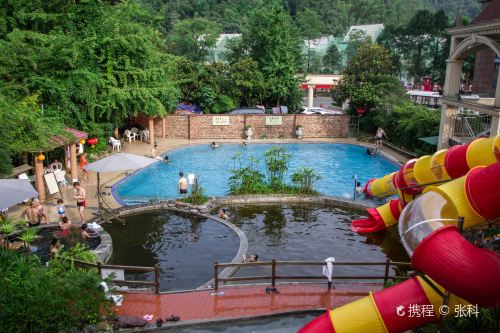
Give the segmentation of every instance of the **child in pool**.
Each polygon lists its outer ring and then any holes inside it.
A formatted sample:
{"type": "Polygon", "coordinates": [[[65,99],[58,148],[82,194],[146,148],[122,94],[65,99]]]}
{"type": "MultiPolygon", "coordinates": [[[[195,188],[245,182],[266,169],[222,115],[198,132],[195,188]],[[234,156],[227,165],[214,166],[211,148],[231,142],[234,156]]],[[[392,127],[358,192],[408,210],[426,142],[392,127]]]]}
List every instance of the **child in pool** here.
{"type": "Polygon", "coordinates": [[[57,212],[61,221],[65,216],[65,207],[64,203],[62,199],[58,199],[57,202],[57,212]]]}

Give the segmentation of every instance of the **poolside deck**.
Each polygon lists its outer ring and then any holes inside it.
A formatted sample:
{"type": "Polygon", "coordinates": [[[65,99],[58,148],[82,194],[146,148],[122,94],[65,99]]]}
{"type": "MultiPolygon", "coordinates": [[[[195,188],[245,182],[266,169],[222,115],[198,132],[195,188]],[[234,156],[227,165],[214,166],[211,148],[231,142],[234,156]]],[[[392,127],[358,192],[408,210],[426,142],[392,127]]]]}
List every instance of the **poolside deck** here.
{"type": "Polygon", "coordinates": [[[202,290],[173,293],[158,294],[148,293],[125,293],[123,305],[115,308],[118,315],[129,315],[142,317],[146,314],[153,314],[153,323],[159,317],[165,318],[173,314],[179,316],[182,321],[222,319],[257,316],[304,310],[323,309],[337,307],[351,302],[368,295],[369,291],[377,291],[383,288],[382,283],[370,283],[336,284],[336,289],[328,291],[325,283],[321,284],[311,284],[278,284],[279,294],[265,294],[265,289],[268,285],[231,286],[220,289],[225,294],[218,296],[211,295],[212,290],[202,290]]]}

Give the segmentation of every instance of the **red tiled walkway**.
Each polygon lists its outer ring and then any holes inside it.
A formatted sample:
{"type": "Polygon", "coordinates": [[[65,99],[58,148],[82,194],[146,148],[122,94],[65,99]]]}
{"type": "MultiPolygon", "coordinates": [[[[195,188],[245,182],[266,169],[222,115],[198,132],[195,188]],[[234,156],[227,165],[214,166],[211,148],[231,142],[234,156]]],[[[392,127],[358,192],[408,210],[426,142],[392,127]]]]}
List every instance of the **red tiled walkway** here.
{"type": "Polygon", "coordinates": [[[211,296],[212,290],[205,290],[155,295],[147,293],[125,293],[123,305],[116,308],[118,315],[125,315],[142,316],[146,314],[153,314],[154,318],[170,316],[172,314],[178,315],[183,320],[197,320],[204,319],[246,317],[300,310],[308,310],[337,307],[353,301],[367,295],[370,290],[376,291],[382,289],[382,284],[368,283],[358,283],[356,284],[337,284],[335,290],[328,291],[325,284],[288,284],[278,285],[279,295],[265,293],[265,288],[270,285],[239,286],[225,287],[219,290],[225,293],[219,296],[211,296]]]}

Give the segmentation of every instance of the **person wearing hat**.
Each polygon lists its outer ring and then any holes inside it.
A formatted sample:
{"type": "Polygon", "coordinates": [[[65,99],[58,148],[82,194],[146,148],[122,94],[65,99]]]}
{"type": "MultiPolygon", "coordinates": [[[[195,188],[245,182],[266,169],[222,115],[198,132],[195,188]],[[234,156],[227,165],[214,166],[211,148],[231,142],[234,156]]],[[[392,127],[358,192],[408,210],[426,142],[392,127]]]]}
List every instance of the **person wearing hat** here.
{"type": "Polygon", "coordinates": [[[26,217],[28,221],[30,227],[32,227],[40,225],[40,223],[46,224],[47,222],[46,218],[46,214],[39,200],[35,198],[31,202],[30,207],[26,208],[21,217],[22,218],[26,217]]]}

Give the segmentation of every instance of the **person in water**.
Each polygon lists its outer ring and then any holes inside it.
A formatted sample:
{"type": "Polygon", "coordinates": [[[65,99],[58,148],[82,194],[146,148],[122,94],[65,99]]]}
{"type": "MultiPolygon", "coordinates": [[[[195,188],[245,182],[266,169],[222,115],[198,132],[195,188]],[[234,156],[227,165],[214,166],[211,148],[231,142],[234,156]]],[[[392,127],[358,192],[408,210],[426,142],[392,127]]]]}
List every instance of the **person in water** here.
{"type": "Polygon", "coordinates": [[[217,148],[221,145],[219,143],[213,142],[211,144],[212,149],[213,148],[217,148]]]}
{"type": "Polygon", "coordinates": [[[244,263],[251,262],[257,262],[259,257],[257,254],[251,254],[249,258],[246,257],[246,255],[243,255],[243,261],[244,263]]]}
{"type": "Polygon", "coordinates": [[[188,184],[187,180],[184,176],[183,172],[179,172],[178,190],[180,195],[182,195],[187,194],[188,190],[188,184]]]}
{"type": "Polygon", "coordinates": [[[356,187],[356,193],[358,194],[362,194],[364,192],[360,182],[357,182],[356,187]]]}
{"type": "Polygon", "coordinates": [[[226,214],[226,210],[224,209],[220,209],[218,215],[220,218],[224,219],[228,219],[228,215],[226,214]]]}

